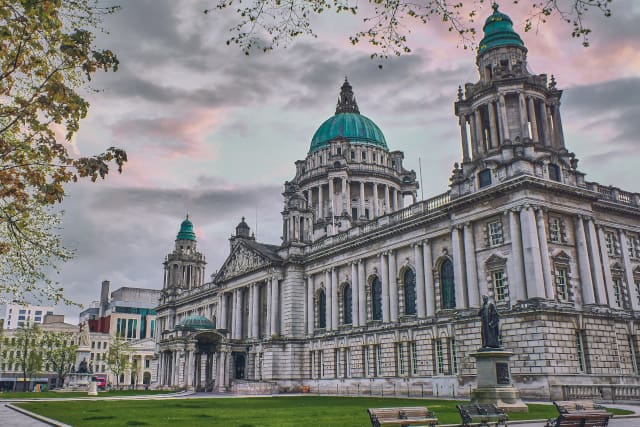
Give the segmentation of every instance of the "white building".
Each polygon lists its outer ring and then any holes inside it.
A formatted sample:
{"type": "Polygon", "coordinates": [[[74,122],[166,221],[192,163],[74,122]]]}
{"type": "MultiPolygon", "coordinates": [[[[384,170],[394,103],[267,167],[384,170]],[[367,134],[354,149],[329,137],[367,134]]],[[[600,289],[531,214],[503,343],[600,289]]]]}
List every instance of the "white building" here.
{"type": "Polygon", "coordinates": [[[296,162],[295,176],[284,185],[283,240],[278,246],[257,242],[243,220],[231,239],[230,254],[210,283],[205,283],[205,259],[198,251],[190,219],[183,221],[172,253],[166,257],[163,290],[158,309],[158,378],[159,386],[249,391],[292,390],[303,386],[328,392],[389,394],[401,390],[417,390],[436,395],[468,395],[476,379],[475,359],[470,355],[481,346],[478,312],[483,294],[491,296],[501,316],[501,345],[514,353],[510,376],[524,397],[559,399],[577,392],[599,398],[626,390],[616,384],[639,384],[637,355],[640,308],[640,194],[586,181],[575,155],[565,145],[560,110],[561,91],[553,78],[528,72],[527,50],[508,17],[496,9],[486,22],[476,62],[480,79],[459,89],[455,109],[460,124],[462,160],[442,182],[450,185],[444,193],[417,203],[415,173],[402,168],[403,152],[391,151],[379,127],[360,113],[350,84],[344,82],[335,114],[319,126],[305,159],[296,162]]]}
{"type": "Polygon", "coordinates": [[[45,315],[53,315],[53,307],[48,306],[24,305],[14,303],[5,305],[4,322],[4,329],[15,329],[21,326],[29,324],[43,324],[45,315]]]}

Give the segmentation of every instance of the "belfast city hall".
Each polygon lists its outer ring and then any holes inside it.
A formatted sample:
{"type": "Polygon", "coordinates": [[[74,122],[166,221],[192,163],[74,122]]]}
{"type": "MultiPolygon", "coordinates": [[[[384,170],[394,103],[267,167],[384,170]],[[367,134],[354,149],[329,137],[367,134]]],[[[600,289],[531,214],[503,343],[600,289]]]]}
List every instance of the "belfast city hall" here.
{"type": "Polygon", "coordinates": [[[527,51],[510,18],[496,8],[486,22],[476,60],[478,81],[460,86],[454,107],[460,128],[461,161],[454,165],[444,193],[418,202],[416,172],[403,168],[404,152],[394,151],[379,127],[361,112],[352,87],[345,78],[334,115],[322,123],[313,136],[305,158],[295,162],[295,175],[283,185],[282,242],[277,245],[258,242],[243,219],[230,239],[230,254],[212,277],[205,274],[205,258],[198,250],[192,222],[188,218],[181,223],[174,249],[164,259],[164,285],[159,303],[155,383],[160,387],[261,394],[294,391],[382,394],[420,390],[423,395],[466,396],[476,383],[476,359],[471,356],[481,345],[479,309],[486,294],[500,315],[500,345],[511,353],[511,381],[525,398],[559,398],[569,387],[638,384],[638,342],[640,323],[640,195],[586,180],[564,136],[560,109],[562,92],[551,75],[529,73],[527,51]]]}

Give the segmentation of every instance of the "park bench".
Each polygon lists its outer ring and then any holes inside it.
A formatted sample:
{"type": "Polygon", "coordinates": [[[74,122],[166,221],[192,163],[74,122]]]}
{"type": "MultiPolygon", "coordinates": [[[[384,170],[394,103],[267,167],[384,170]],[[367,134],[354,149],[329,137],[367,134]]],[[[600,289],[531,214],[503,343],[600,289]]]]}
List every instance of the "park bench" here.
{"type": "Polygon", "coordinates": [[[370,408],[367,410],[371,420],[372,427],[379,427],[383,425],[399,425],[403,427],[410,426],[424,426],[435,427],[439,421],[434,414],[425,407],[398,407],[396,408],[370,408]]]}
{"type": "Polygon", "coordinates": [[[496,427],[500,425],[507,426],[508,416],[504,411],[493,404],[471,404],[467,405],[456,405],[462,419],[462,425],[465,427],[472,425],[477,425],[487,427],[493,422],[496,427]]]}
{"type": "Polygon", "coordinates": [[[557,418],[549,419],[545,427],[607,427],[612,414],[608,413],[605,408],[597,404],[591,400],[577,400],[575,401],[555,401],[554,404],[560,414],[557,418]]]}

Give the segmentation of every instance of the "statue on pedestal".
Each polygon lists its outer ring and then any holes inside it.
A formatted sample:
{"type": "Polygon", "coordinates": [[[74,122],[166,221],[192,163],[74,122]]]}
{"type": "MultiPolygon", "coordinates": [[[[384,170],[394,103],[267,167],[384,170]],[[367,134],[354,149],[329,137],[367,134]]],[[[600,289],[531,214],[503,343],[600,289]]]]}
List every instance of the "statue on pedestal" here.
{"type": "Polygon", "coordinates": [[[494,304],[490,302],[487,295],[483,295],[483,304],[479,312],[479,315],[481,319],[481,327],[482,349],[499,349],[501,348],[499,340],[499,316],[494,304]]]}

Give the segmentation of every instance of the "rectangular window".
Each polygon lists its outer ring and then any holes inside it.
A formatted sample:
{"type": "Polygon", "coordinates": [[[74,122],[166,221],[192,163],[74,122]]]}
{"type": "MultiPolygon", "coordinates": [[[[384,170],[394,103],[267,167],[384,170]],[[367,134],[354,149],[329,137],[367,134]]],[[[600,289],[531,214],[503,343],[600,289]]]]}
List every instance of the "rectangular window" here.
{"type": "Polygon", "coordinates": [[[576,331],[575,338],[576,336],[576,347],[578,359],[579,367],[579,372],[586,373],[587,371],[587,367],[585,353],[584,348],[583,331],[576,331]]]}
{"type": "Polygon", "coordinates": [[[354,150],[351,150],[350,155],[351,160],[354,161],[355,161],[356,157],[356,154],[354,150]]]}
{"type": "Polygon", "coordinates": [[[549,241],[555,243],[561,243],[561,230],[560,219],[553,217],[549,217],[549,241]]]}
{"type": "Polygon", "coordinates": [[[495,295],[495,301],[504,301],[508,296],[508,288],[507,281],[505,275],[504,270],[498,270],[492,272],[492,279],[494,287],[495,295]]]}
{"type": "Polygon", "coordinates": [[[557,299],[563,302],[567,302],[569,299],[568,293],[568,289],[567,270],[563,268],[556,267],[555,272],[555,282],[557,299]]]}
{"type": "Polygon", "coordinates": [[[155,330],[156,320],[151,320],[150,323],[150,337],[153,338],[155,337],[155,330]]]}
{"type": "Polygon", "coordinates": [[[95,347],[95,343],[96,345],[95,341],[92,341],[91,344],[91,348],[94,349],[95,347]]]}
{"type": "Polygon", "coordinates": [[[404,376],[406,372],[405,369],[404,343],[397,343],[396,345],[397,363],[397,374],[400,376],[404,376]]]}
{"type": "Polygon", "coordinates": [[[638,253],[637,236],[633,234],[629,234],[631,235],[627,235],[627,241],[629,257],[634,258],[639,258],[638,253]]]}
{"type": "Polygon", "coordinates": [[[607,252],[609,256],[615,256],[615,237],[614,233],[610,232],[606,232],[605,234],[605,238],[606,242],[607,252]]]}
{"type": "Polygon", "coordinates": [[[487,225],[488,230],[489,244],[491,246],[501,245],[503,242],[503,235],[502,224],[500,220],[496,221],[490,222],[487,225]]]}
{"type": "Polygon", "coordinates": [[[42,312],[41,310],[37,310],[36,312],[35,310],[35,315],[38,316],[42,316],[42,312]]]}
{"type": "Polygon", "coordinates": [[[117,336],[122,338],[125,336],[126,324],[126,319],[117,319],[117,323],[116,334],[117,336]]]}
{"type": "Polygon", "coordinates": [[[451,374],[456,374],[458,373],[457,352],[457,344],[455,338],[450,338],[449,342],[450,350],[450,355],[449,353],[450,358],[451,374]]]}
{"type": "Polygon", "coordinates": [[[373,153],[372,156],[372,162],[375,163],[377,162],[377,158],[376,153],[373,153]]]}
{"type": "Polygon", "coordinates": [[[441,338],[434,340],[435,355],[436,361],[435,360],[436,374],[439,375],[444,375],[444,356],[442,342],[441,338]]]}
{"type": "Polygon", "coordinates": [[[145,359],[144,366],[145,364],[145,369],[149,369],[150,367],[150,361],[149,359],[145,359]]]}
{"type": "Polygon", "coordinates": [[[618,308],[622,308],[623,307],[622,302],[622,279],[619,277],[613,277],[613,288],[615,300],[615,303],[618,308]]]}
{"type": "Polygon", "coordinates": [[[418,375],[418,360],[417,347],[417,343],[415,342],[411,342],[410,350],[411,354],[410,353],[411,363],[411,371],[412,375],[418,375]]]}
{"type": "Polygon", "coordinates": [[[381,345],[376,345],[375,348],[376,353],[375,356],[375,370],[374,375],[377,376],[381,376],[382,374],[382,350],[381,345]]]}
{"type": "Polygon", "coordinates": [[[367,158],[366,152],[364,150],[362,153],[362,161],[365,162],[366,162],[367,158]]]}

